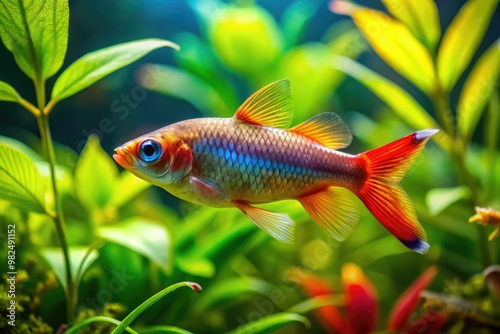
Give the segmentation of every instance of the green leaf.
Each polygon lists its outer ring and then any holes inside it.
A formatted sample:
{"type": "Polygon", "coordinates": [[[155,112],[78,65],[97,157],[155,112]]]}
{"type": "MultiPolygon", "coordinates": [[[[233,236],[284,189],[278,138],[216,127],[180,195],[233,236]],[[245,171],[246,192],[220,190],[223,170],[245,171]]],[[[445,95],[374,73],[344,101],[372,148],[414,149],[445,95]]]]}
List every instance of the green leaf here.
{"type": "Polygon", "coordinates": [[[192,282],[181,282],[172,285],[164,289],[148,299],[136,308],[130,313],[126,316],[118,327],[113,330],[111,334],[120,334],[142,313],[148,308],[153,305],[171,292],[181,287],[188,287],[197,292],[201,292],[201,286],[196,283],[192,282]]]}
{"type": "Polygon", "coordinates": [[[385,6],[391,14],[407,26],[415,36],[422,44],[426,45],[429,50],[433,52],[441,36],[441,31],[439,17],[437,7],[434,0],[408,0],[402,1],[386,0],[382,0],[385,6]]]}
{"type": "Polygon", "coordinates": [[[481,56],[475,65],[465,83],[460,96],[457,111],[458,117],[458,129],[460,134],[465,142],[469,141],[478,123],[484,109],[486,103],[498,85],[498,80],[500,69],[500,38],[481,56]]]}
{"type": "Polygon", "coordinates": [[[18,93],[12,86],[5,82],[1,81],[0,82],[0,101],[17,102],[19,101],[19,97],[20,97],[18,93]]]}
{"type": "MultiPolygon", "coordinates": [[[[98,258],[99,254],[95,248],[90,250],[86,247],[72,246],[69,250],[71,269],[72,276],[75,282],[79,282],[90,265],[98,258]]],[[[65,292],[67,292],[67,286],[65,264],[62,249],[57,247],[46,247],[41,249],[41,254],[50,265],[65,292]]]]}
{"type": "Polygon", "coordinates": [[[437,57],[437,68],[440,82],[442,87],[447,90],[451,90],[460,76],[467,67],[482,39],[486,31],[496,7],[498,0],[470,0],[464,4],[460,11],[453,20],[447,29],[444,35],[440,45],[437,57]]]}
{"type": "Polygon", "coordinates": [[[436,188],[429,191],[426,196],[426,203],[429,209],[430,214],[435,216],[442,212],[451,205],[456,202],[469,196],[469,192],[467,188],[463,186],[458,187],[444,188],[436,188]]]}
{"type": "Polygon", "coordinates": [[[13,204],[27,210],[43,213],[49,213],[45,203],[45,198],[47,191],[47,186],[37,167],[31,159],[23,153],[5,144],[0,143],[0,198],[8,200],[13,204]]]}
{"type": "Polygon", "coordinates": [[[122,206],[126,204],[135,197],[142,192],[152,186],[150,183],[145,181],[126,171],[120,174],[120,176],[114,186],[114,191],[109,203],[110,204],[118,207],[122,206]]]}
{"type": "Polygon", "coordinates": [[[59,70],[63,63],[67,48],[69,15],[68,0],[1,0],[0,5],[0,36],[7,49],[13,53],[16,62],[23,72],[33,80],[49,78],[59,70]]]}
{"type": "Polygon", "coordinates": [[[214,264],[210,259],[193,256],[187,256],[177,255],[175,259],[176,263],[180,270],[187,274],[196,276],[209,278],[214,276],[216,270],[214,264]]]}
{"type": "Polygon", "coordinates": [[[159,334],[163,333],[182,334],[193,334],[193,333],[184,329],[178,327],[172,326],[166,326],[159,325],[155,326],[152,326],[144,328],[139,331],[140,334],[159,334]]]}
{"type": "Polygon", "coordinates": [[[356,6],[346,1],[335,1],[331,7],[336,13],[350,15],[377,54],[388,64],[418,87],[425,92],[429,93],[434,91],[436,80],[436,76],[433,61],[431,56],[427,49],[417,40],[406,26],[383,13],[378,11],[356,6]]]}
{"type": "MultiPolygon", "coordinates": [[[[73,325],[67,329],[64,333],[67,334],[74,334],[79,333],[81,329],[93,323],[98,322],[106,322],[117,325],[117,326],[122,322],[116,319],[104,316],[95,316],[93,317],[87,318],[73,325]]],[[[139,333],[135,331],[129,327],[126,327],[125,330],[129,333],[133,334],[137,334],[139,333]]]]}
{"type": "MultiPolygon", "coordinates": [[[[369,89],[390,107],[396,114],[400,118],[409,125],[417,130],[429,128],[439,128],[437,123],[413,97],[400,87],[384,77],[356,62],[344,57],[336,57],[334,60],[334,66],[357,80],[369,89]]],[[[442,130],[434,138],[438,144],[446,150],[451,150],[451,141],[442,130]]]]}
{"type": "Polygon", "coordinates": [[[130,64],[141,58],[154,50],[163,47],[170,47],[176,49],[180,47],[169,41],[158,39],[146,39],[115,45],[89,53],[80,58],[73,63],[59,76],[54,85],[51,99],[55,103],[75,94],[86,88],[109,74],[130,64]]]}
{"type": "Polygon", "coordinates": [[[75,171],[75,191],[80,201],[90,209],[103,208],[108,204],[113,195],[116,181],[118,174],[118,169],[113,161],[100,146],[98,138],[92,135],[88,139],[87,143],[82,152],[77,164],[75,171]]]}
{"type": "Polygon", "coordinates": [[[304,324],[306,328],[310,328],[310,321],[306,318],[298,314],[292,313],[279,313],[264,317],[252,322],[242,325],[227,334],[259,334],[270,333],[277,329],[294,322],[300,322],[304,324]]]}
{"type": "Polygon", "coordinates": [[[190,103],[206,116],[232,116],[235,111],[226,102],[223,96],[220,95],[218,91],[201,79],[194,75],[186,71],[169,66],[159,65],[145,65],[140,68],[139,73],[139,83],[148,89],[163,94],[181,99],[190,103]]]}
{"type": "Polygon", "coordinates": [[[98,227],[97,234],[101,237],[109,241],[120,245],[130,249],[146,257],[167,273],[171,271],[172,260],[171,239],[169,234],[166,228],[160,224],[149,221],[142,218],[131,218],[120,223],[108,225],[102,225],[98,227]]]}
{"type": "Polygon", "coordinates": [[[0,135],[0,143],[4,144],[18,151],[27,156],[30,160],[36,164],[42,163],[46,163],[46,161],[35,151],[30,147],[24,143],[16,139],[0,135]]]}
{"type": "Polygon", "coordinates": [[[275,287],[271,284],[260,279],[249,277],[234,277],[219,282],[211,286],[195,305],[198,312],[203,312],[211,309],[224,302],[237,299],[243,296],[255,296],[256,293],[265,296],[269,296],[275,287]]]}

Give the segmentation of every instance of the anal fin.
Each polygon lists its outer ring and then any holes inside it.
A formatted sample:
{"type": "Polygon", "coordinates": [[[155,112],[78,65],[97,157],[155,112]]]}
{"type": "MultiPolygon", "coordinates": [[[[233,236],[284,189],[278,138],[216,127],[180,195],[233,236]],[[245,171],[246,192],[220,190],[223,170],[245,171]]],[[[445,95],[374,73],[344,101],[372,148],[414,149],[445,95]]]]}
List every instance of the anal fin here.
{"type": "Polygon", "coordinates": [[[357,224],[359,216],[356,204],[354,201],[354,196],[346,189],[338,187],[328,187],[328,188],[298,199],[308,213],[319,226],[338,241],[343,241],[351,234],[357,224]]]}
{"type": "Polygon", "coordinates": [[[277,240],[286,243],[293,243],[294,235],[294,223],[287,214],[273,212],[252,206],[243,202],[235,202],[235,206],[239,208],[246,216],[260,228],[277,240]]]}

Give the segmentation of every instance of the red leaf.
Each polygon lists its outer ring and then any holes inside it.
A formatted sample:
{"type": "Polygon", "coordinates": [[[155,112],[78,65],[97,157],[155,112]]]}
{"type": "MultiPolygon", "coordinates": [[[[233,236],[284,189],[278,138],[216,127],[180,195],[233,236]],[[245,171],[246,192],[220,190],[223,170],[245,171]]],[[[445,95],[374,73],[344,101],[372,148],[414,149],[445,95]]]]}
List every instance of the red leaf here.
{"type": "Polygon", "coordinates": [[[435,334],[440,333],[441,329],[447,321],[448,317],[443,314],[440,314],[428,312],[418,318],[417,320],[409,319],[409,327],[405,332],[408,334],[435,334]]]}
{"type": "Polygon", "coordinates": [[[420,292],[428,287],[436,275],[438,270],[436,266],[431,266],[413,282],[411,286],[405,291],[397,301],[394,306],[389,317],[388,326],[388,330],[404,330],[412,313],[415,311],[418,305],[420,292]]]}
{"type": "MultiPolygon", "coordinates": [[[[312,274],[296,268],[289,271],[287,277],[291,280],[300,285],[302,289],[309,297],[330,296],[334,295],[335,291],[332,285],[325,280],[312,274]]],[[[315,309],[315,315],[316,315],[327,332],[332,333],[338,332],[339,333],[345,333],[346,325],[344,318],[338,309],[333,304],[315,309]]]]}
{"type": "Polygon", "coordinates": [[[342,271],[342,278],[344,287],[346,302],[346,310],[349,326],[349,332],[355,334],[363,334],[375,331],[377,319],[377,293],[372,283],[364,274],[361,268],[354,264],[348,263],[343,266],[342,271]]]}

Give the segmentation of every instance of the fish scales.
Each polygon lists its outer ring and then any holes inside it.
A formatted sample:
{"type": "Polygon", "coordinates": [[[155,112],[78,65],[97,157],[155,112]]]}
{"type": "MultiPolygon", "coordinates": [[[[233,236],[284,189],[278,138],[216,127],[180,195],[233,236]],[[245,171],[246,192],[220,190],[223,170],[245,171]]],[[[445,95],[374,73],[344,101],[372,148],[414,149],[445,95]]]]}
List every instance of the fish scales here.
{"type": "Polygon", "coordinates": [[[413,205],[399,182],[421,152],[425,144],[438,130],[432,129],[420,130],[378,148],[355,155],[338,152],[350,144],[353,136],[337,114],[330,112],[319,114],[287,130],[291,120],[293,103],[288,80],[281,80],[270,84],[256,92],[241,105],[232,118],[205,118],[182,121],[162,128],[125,143],[116,149],[115,160],[132,173],[182,199],[201,205],[237,208],[259,227],[277,240],[289,243],[293,240],[294,222],[286,213],[272,212],[253,205],[288,199],[298,200],[309,215],[326,232],[339,241],[345,240],[355,228],[359,215],[352,195],[357,196],[379,222],[400,240],[404,245],[417,252],[426,253],[429,248],[425,231],[418,221],[413,205]]]}
{"type": "Polygon", "coordinates": [[[333,178],[340,184],[345,185],[359,176],[362,172],[353,161],[353,156],[331,150],[306,137],[284,130],[266,127],[261,127],[231,119],[217,118],[206,118],[203,123],[191,120],[176,123],[177,132],[183,134],[187,143],[193,150],[193,172],[197,177],[209,179],[226,191],[232,199],[260,203],[302,196],[323,187],[331,185],[333,178]]]}

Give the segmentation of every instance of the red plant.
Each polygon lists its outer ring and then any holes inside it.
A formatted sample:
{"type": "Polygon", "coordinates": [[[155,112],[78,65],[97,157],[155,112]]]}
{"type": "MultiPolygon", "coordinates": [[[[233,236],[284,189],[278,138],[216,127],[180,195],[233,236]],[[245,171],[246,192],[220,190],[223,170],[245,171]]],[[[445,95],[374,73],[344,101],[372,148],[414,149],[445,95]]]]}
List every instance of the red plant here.
{"type": "MultiPolygon", "coordinates": [[[[376,331],[378,314],[378,299],[376,289],[360,267],[352,263],[348,263],[343,266],[341,273],[344,295],[344,304],[343,310],[333,305],[322,306],[315,311],[317,316],[328,333],[364,334],[376,331]]],[[[395,303],[389,316],[386,329],[391,332],[402,332],[410,334],[426,334],[437,333],[447,320],[445,316],[427,311],[420,315],[416,313],[419,303],[420,292],[429,286],[437,273],[437,267],[431,266],[415,280],[399,298],[395,303]]],[[[329,282],[311,273],[301,272],[301,279],[297,282],[305,293],[312,298],[330,296],[335,295],[335,290],[329,282]]]]}

